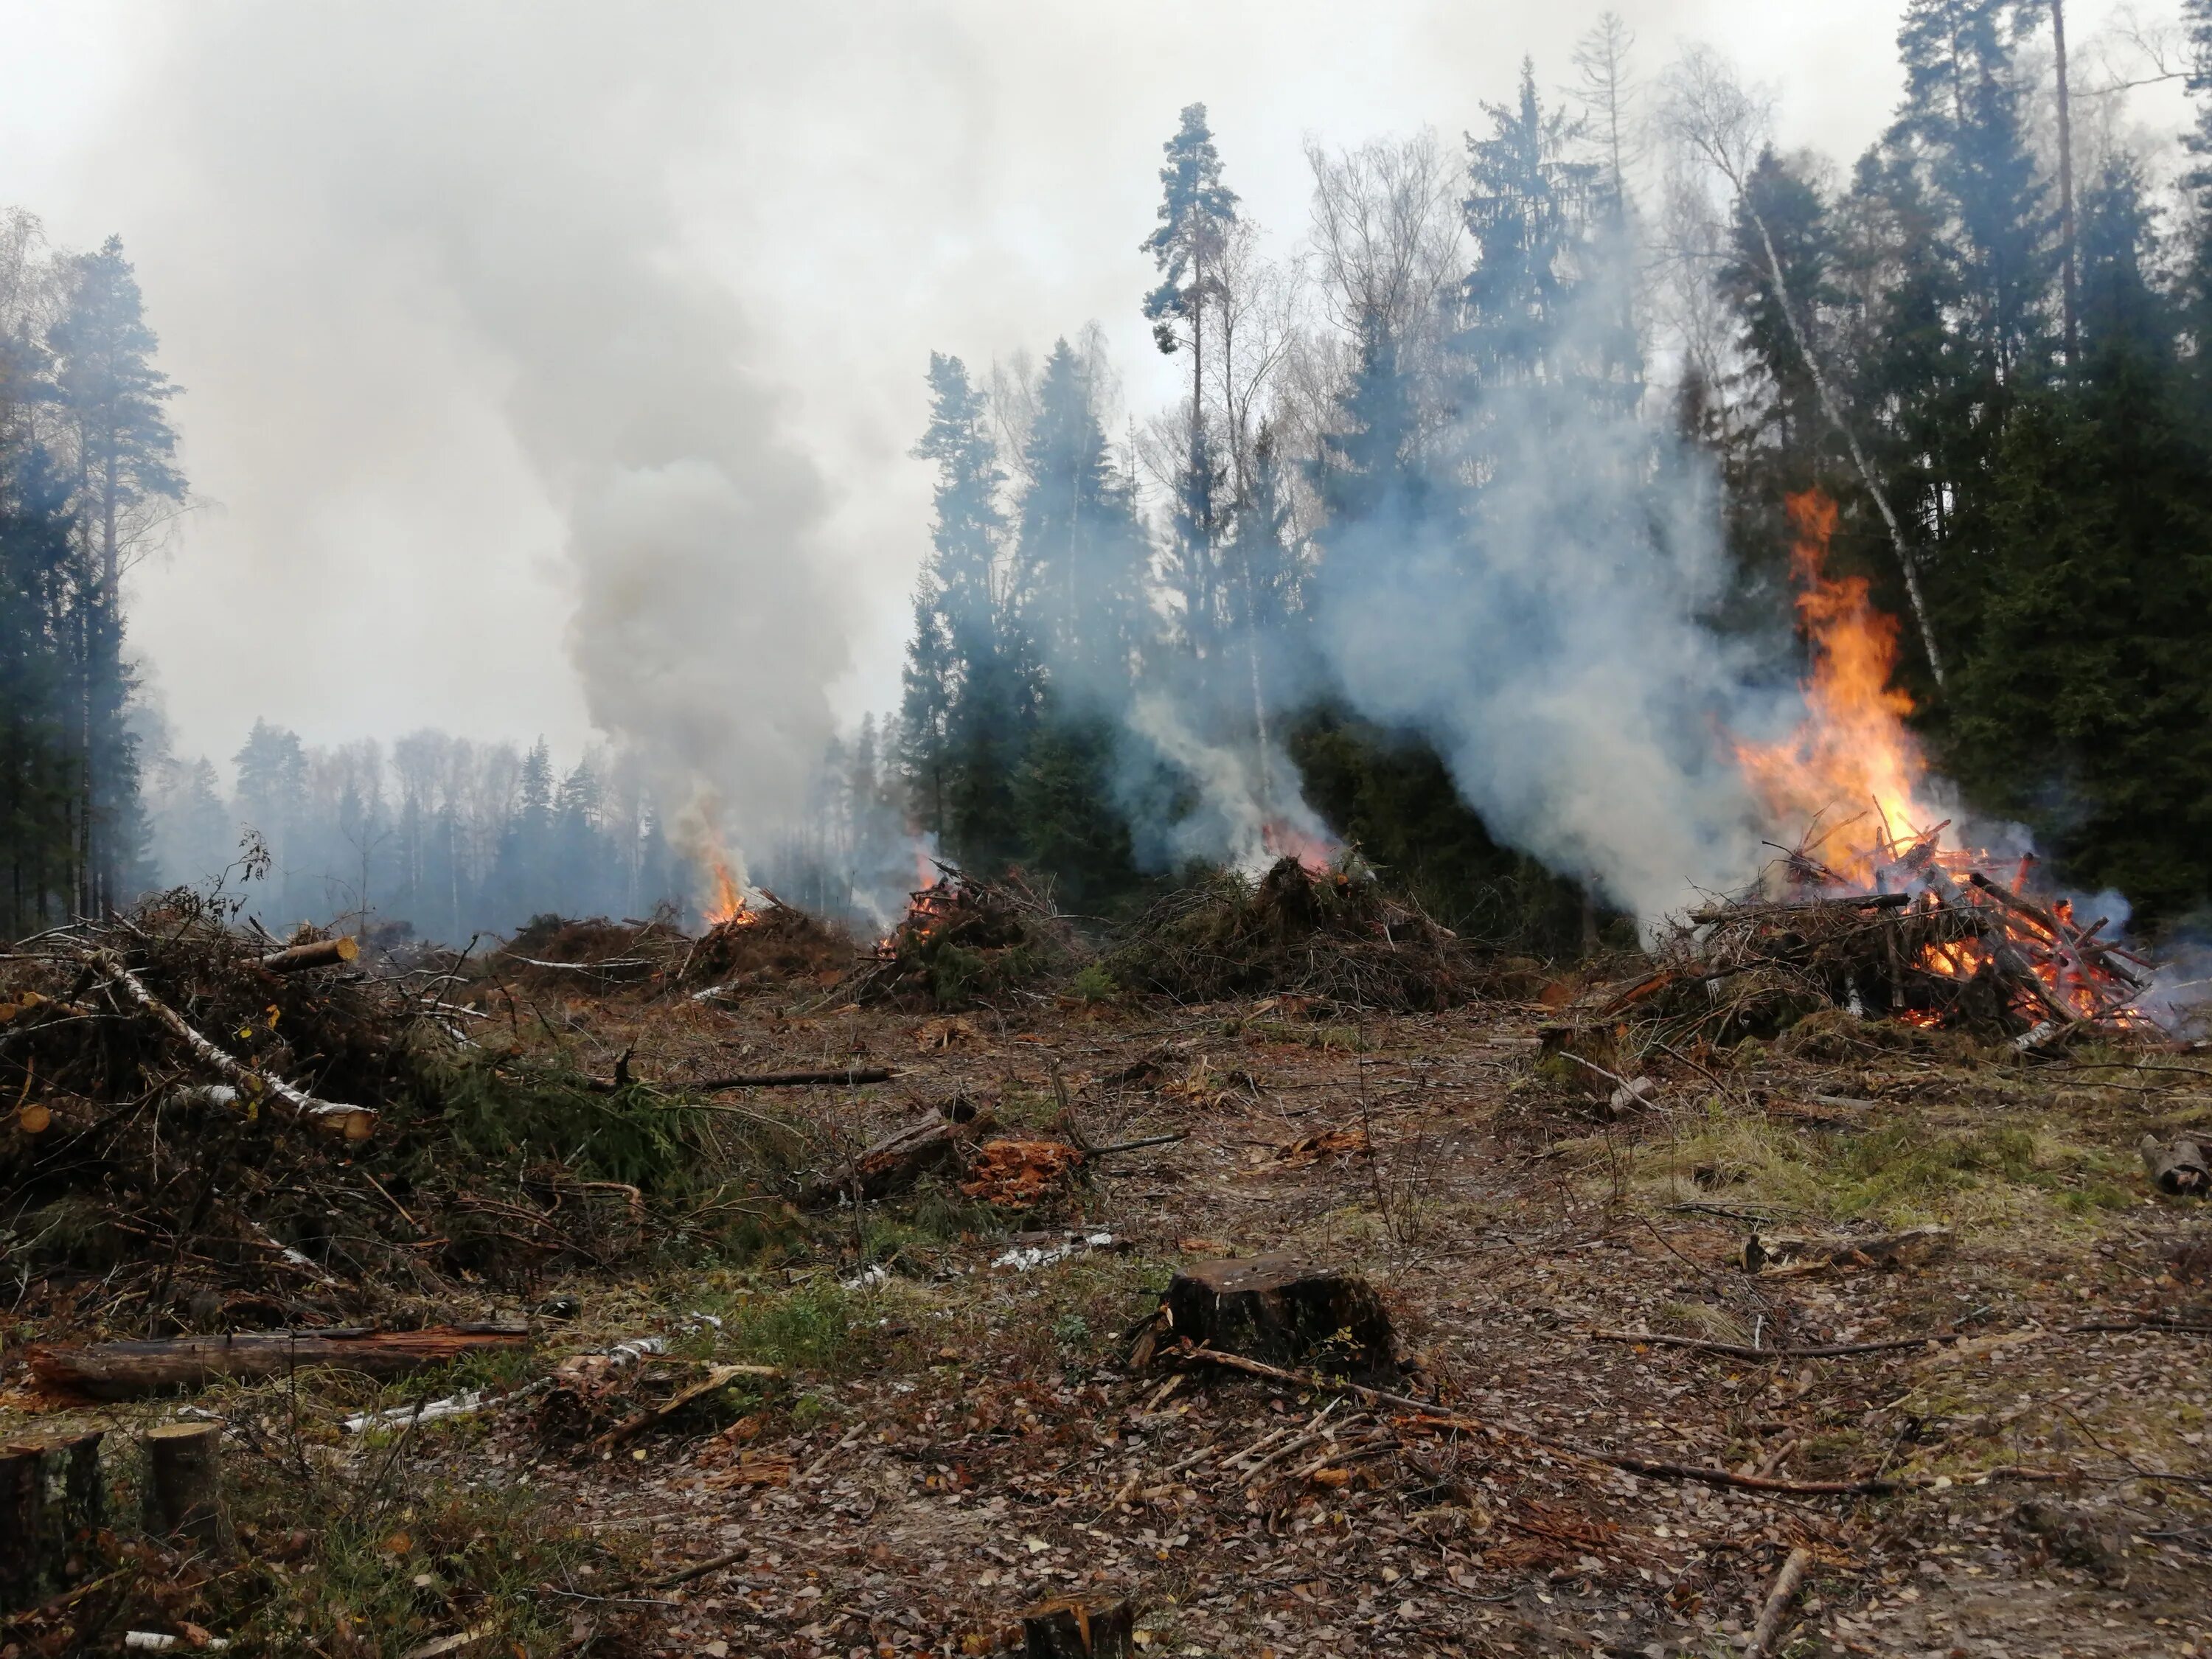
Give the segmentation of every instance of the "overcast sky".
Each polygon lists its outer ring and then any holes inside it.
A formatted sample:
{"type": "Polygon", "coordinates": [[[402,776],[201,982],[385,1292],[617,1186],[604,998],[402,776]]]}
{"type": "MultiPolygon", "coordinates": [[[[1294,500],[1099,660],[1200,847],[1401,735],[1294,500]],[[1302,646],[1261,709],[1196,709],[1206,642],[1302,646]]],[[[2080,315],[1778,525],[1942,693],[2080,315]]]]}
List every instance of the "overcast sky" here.
{"type": "MultiPolygon", "coordinates": [[[[653,697],[777,698],[788,678],[823,681],[841,716],[890,705],[927,517],[927,474],[905,454],[925,416],[922,372],[933,347],[987,362],[1102,322],[1139,416],[1167,399],[1171,380],[1137,315],[1161,144],[1186,102],[1206,101],[1232,187],[1286,248],[1306,222],[1305,135],[1336,144],[1432,125],[1454,139],[1509,90],[1524,52],[1552,88],[1600,8],[1465,0],[968,1],[963,3],[228,5],[0,0],[0,201],[32,210],[64,246],[122,235],[182,396],[173,407],[200,510],[137,580],[132,629],[185,747],[227,759],[258,714],[325,742],[429,726],[577,749],[599,718],[653,719],[653,697]],[[636,447],[641,467],[708,453],[750,498],[773,495],[729,560],[664,562],[689,631],[640,631],[617,651],[708,653],[726,636],[740,662],[723,678],[586,696],[574,623],[611,574],[579,566],[574,525],[599,447],[636,447]]],[[[1879,131],[1896,99],[1895,0],[1619,0],[1648,78],[1687,40],[1715,43],[1779,95],[1782,137],[1848,161],[1879,131]]],[[[2085,49],[2116,8],[2076,0],[2071,31],[2085,49]]]]}

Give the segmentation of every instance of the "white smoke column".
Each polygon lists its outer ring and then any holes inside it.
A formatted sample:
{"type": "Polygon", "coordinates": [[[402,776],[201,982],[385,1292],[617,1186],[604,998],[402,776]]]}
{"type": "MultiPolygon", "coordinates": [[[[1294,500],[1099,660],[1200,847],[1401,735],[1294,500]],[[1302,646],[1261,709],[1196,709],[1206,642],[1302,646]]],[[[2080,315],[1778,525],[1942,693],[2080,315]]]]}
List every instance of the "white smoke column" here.
{"type": "Polygon", "coordinates": [[[1253,740],[1233,745],[1208,741],[1192,728],[1188,711],[1177,699],[1159,690],[1145,690],[1133,698],[1125,724],[1145,744],[1138,773],[1161,760],[1171,766],[1198,793],[1195,808],[1173,819],[1144,811],[1141,803],[1131,802],[1133,828],[1164,840],[1164,845],[1146,844],[1148,860],[1171,868],[1191,860],[1219,861],[1249,874],[1264,870],[1285,848],[1270,843],[1276,840],[1311,847],[1334,843],[1332,833],[1299,795],[1294,763],[1270,741],[1262,769],[1261,750],[1253,740]]]}
{"type": "MultiPolygon", "coordinates": [[[[1341,691],[1369,719],[1426,736],[1493,836],[1580,879],[1650,924],[1703,891],[1739,889],[1759,864],[1757,814],[1729,749],[1729,732],[1762,733],[1787,720],[1796,699],[1750,691],[1750,662],[1701,619],[1722,590],[1724,568],[1711,491],[1686,459],[1653,468],[1650,436],[1630,412],[1583,408],[1564,422],[1555,403],[1488,410],[1480,432],[1491,471],[1469,526],[1443,510],[1403,513],[1340,531],[1319,580],[1317,640],[1341,691]]],[[[1439,466],[1434,501],[1451,502],[1455,476],[1439,466]]]]}
{"type": "MultiPolygon", "coordinates": [[[[324,371],[358,388],[329,401],[352,425],[300,441],[303,477],[264,466],[251,483],[255,512],[289,495],[295,522],[319,532],[346,491],[371,502],[438,470],[423,453],[464,432],[488,457],[477,495],[518,503],[504,517],[562,546],[575,605],[567,639],[592,722],[644,757],[679,839],[698,854],[718,820],[737,838],[757,837],[798,810],[832,723],[825,688],[846,665],[845,619],[822,572],[826,493],[812,464],[786,439],[776,392],[748,366],[760,356],[757,332],[687,238],[678,193],[700,188],[702,155],[732,162],[715,120],[747,48],[744,21],[733,9],[688,9],[656,28],[623,8],[555,3],[440,3],[346,8],[252,3],[196,12],[148,84],[149,129],[126,158],[168,196],[212,212],[210,223],[161,222],[158,204],[133,217],[178,275],[148,277],[149,291],[205,268],[204,308],[223,316],[222,284],[242,278],[255,299],[237,355],[288,353],[295,376],[324,371]]],[[[473,499],[437,502],[457,579],[470,559],[473,499]]],[[[424,608],[451,602],[432,582],[412,596],[424,608]]],[[[419,500],[393,501],[394,512],[428,519],[419,500]]],[[[480,619],[486,634],[519,625],[496,613],[480,619]]]]}

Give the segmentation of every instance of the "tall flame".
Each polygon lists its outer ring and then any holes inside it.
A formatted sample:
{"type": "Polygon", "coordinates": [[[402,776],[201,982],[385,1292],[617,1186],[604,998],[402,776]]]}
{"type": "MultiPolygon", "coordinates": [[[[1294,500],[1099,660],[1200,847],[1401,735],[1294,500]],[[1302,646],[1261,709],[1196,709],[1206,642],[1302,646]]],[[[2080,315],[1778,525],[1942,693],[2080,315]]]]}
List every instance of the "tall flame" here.
{"type": "Polygon", "coordinates": [[[1805,688],[1807,716],[1788,738],[1771,744],[1738,743],[1735,757],[1774,823],[1821,825],[1806,848],[1838,876],[1866,881],[1899,844],[1919,836],[1936,816],[1917,798],[1927,767],[1919,745],[1903,721],[1914,709],[1910,695],[1889,684],[1897,659],[1898,622],[1873,607],[1863,576],[1831,577],[1825,568],[1838,512],[1833,501],[1815,489],[1785,499],[1794,534],[1790,568],[1800,590],[1795,605],[1812,651],[1811,674],[1805,688]]]}
{"type": "Polygon", "coordinates": [[[703,918],[710,927],[751,921],[752,915],[744,901],[742,886],[734,875],[726,854],[718,845],[708,850],[708,875],[714,891],[711,899],[703,908],[703,918]]]}

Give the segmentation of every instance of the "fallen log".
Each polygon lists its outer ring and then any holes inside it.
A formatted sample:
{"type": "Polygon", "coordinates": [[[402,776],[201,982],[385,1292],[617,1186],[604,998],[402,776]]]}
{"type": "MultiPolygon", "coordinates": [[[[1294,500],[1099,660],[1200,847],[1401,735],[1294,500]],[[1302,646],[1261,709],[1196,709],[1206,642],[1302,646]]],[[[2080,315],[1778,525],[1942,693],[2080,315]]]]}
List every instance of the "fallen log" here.
{"type": "Polygon", "coordinates": [[[714,1092],[744,1088],[824,1085],[842,1086],[880,1083],[891,1079],[896,1074],[892,1068],[883,1066],[856,1066],[762,1073],[741,1074],[680,1084],[682,1087],[698,1092],[714,1092]]]}
{"type": "Polygon", "coordinates": [[[138,978],[114,957],[104,952],[94,952],[88,963],[184,1044],[202,1061],[251,1098],[271,1097],[300,1119],[351,1140],[365,1139],[372,1133],[379,1115],[371,1109],[325,1101],[310,1095],[273,1074],[246,1066],[204,1036],[152,994],[138,978]]]}
{"type": "Polygon", "coordinates": [[[2154,1185],[2160,1192],[2176,1196],[2203,1196],[2212,1187],[2212,1167],[2201,1144],[2193,1138],[2183,1137],[2165,1144],[2147,1132],[2139,1144],[2140,1155],[2154,1185]]]}
{"type": "Polygon", "coordinates": [[[197,1388],[219,1377],[255,1378],[286,1375],[301,1368],[327,1364],[379,1377],[394,1376],[479,1352],[524,1348],[531,1340],[526,1329],[508,1326],[447,1326],[406,1331],[342,1328],[249,1333],[109,1342],[76,1346],[33,1346],[25,1354],[33,1374],[44,1384],[102,1400],[120,1400],[182,1388],[197,1388]]]}
{"type": "Polygon", "coordinates": [[[1807,1346],[1783,1348],[1762,1348],[1754,1346],[1663,1334],[1596,1329],[1584,1334],[1592,1340],[1668,1347],[1759,1361],[1775,1361],[1803,1358],[1850,1357],[1919,1348],[1956,1339],[1956,1333],[1858,1343],[1807,1346]]]}
{"type": "Polygon", "coordinates": [[[282,975],[353,963],[359,956],[359,941],[352,936],[340,935],[334,938],[298,944],[265,955],[259,959],[260,967],[270,971],[282,975]]]}
{"type": "Polygon", "coordinates": [[[965,1146],[994,1125],[990,1115],[963,1102],[895,1131],[870,1146],[854,1161],[817,1176],[801,1191],[800,1202],[804,1207],[818,1207],[848,1199],[872,1200],[913,1187],[925,1174],[954,1164],[965,1146]]]}

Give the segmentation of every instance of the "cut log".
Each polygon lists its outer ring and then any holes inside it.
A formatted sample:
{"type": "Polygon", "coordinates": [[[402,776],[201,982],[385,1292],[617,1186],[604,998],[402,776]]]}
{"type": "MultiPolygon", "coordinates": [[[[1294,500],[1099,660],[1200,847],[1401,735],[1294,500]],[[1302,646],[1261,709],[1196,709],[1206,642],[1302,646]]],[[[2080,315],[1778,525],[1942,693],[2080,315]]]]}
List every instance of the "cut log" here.
{"type": "Polygon", "coordinates": [[[148,1431],[142,1441],[146,1457],[145,1515],[147,1527],[161,1536],[182,1539],[209,1551],[221,1551],[228,1540],[222,1492],[219,1424],[194,1422],[162,1425],[148,1431]]]}
{"type": "Polygon", "coordinates": [[[373,1132],[378,1115],[373,1109],[319,1100],[270,1073],[248,1067],[207,1039],[157,998],[122,963],[104,952],[94,952],[88,959],[90,965],[186,1046],[197,1058],[254,1099],[271,1097],[295,1116],[351,1140],[365,1139],[373,1132]]]}
{"type": "Polygon", "coordinates": [[[324,967],[342,965],[352,963],[359,957],[359,941],[352,936],[341,935],[331,939],[302,943],[261,957],[260,967],[278,974],[289,974],[324,967]]]}
{"type": "Polygon", "coordinates": [[[1358,1276],[1314,1267],[1290,1254],[1273,1254],[1249,1259],[1200,1261],[1174,1277],[1164,1305],[1165,1338],[1280,1364],[1317,1363],[1330,1370],[1378,1370],[1395,1358],[1394,1335],[1388,1314],[1372,1287],[1358,1276]]]}
{"type": "Polygon", "coordinates": [[[2200,1142],[2186,1136],[2162,1145],[2154,1135],[2145,1133],[2138,1148],[2152,1182],[2160,1191],[2175,1196],[2204,1196],[2212,1188],[2212,1167],[2200,1142]]]}
{"type": "Polygon", "coordinates": [[[857,1194],[866,1201],[912,1188],[924,1175],[954,1164],[962,1148],[994,1125],[990,1115],[962,1100],[932,1115],[896,1130],[869,1146],[854,1163],[817,1176],[802,1192],[801,1206],[817,1208],[857,1194]]]}
{"type": "Polygon", "coordinates": [[[1136,1609],[1130,1601],[1092,1595],[1047,1601],[1024,1612],[1022,1615],[1026,1659],[1132,1659],[1136,1609]]]}
{"type": "Polygon", "coordinates": [[[119,1400],[179,1389],[197,1388],[219,1377],[263,1377],[285,1375],[302,1367],[330,1365],[380,1377],[394,1376],[479,1352],[525,1347],[530,1340],[526,1330],[514,1327],[440,1327],[418,1330],[383,1332],[356,1328],[267,1332],[113,1342],[71,1347],[33,1346],[26,1354],[31,1370],[43,1383],[98,1399],[119,1400]]]}

